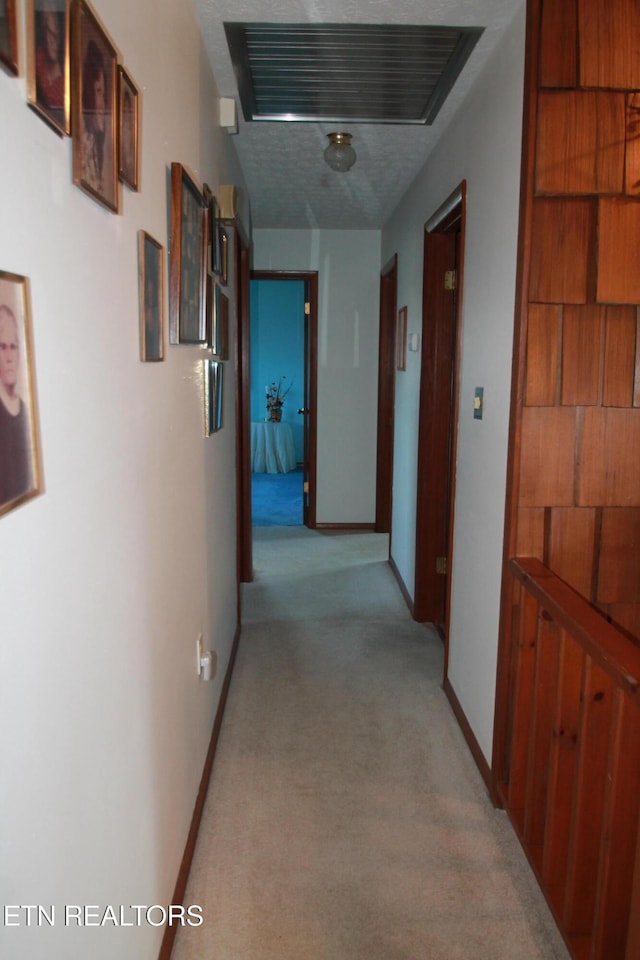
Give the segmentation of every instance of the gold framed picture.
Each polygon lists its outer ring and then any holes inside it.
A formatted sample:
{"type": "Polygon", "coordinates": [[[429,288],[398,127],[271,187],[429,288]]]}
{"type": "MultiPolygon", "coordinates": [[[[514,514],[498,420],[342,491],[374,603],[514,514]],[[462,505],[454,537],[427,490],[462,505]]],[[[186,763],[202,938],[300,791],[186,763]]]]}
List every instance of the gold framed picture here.
{"type": "Polygon", "coordinates": [[[125,69],[119,64],[118,69],[118,128],[119,132],[118,145],[118,172],[120,180],[125,183],[134,191],[139,191],[139,94],[138,89],[125,69]]]}
{"type": "Polygon", "coordinates": [[[29,283],[28,278],[0,270],[0,515],[4,514],[41,492],[40,444],[31,325],[29,283]]]}
{"type": "Polygon", "coordinates": [[[70,37],[71,5],[70,0],[28,0],[27,13],[27,93],[29,105],[61,136],[70,134],[70,37]]]}
{"type": "Polygon", "coordinates": [[[171,344],[205,344],[207,339],[206,304],[206,218],[207,212],[202,193],[197,183],[181,163],[171,163],[171,245],[170,268],[170,318],[169,331],[171,344]]]}
{"type": "Polygon", "coordinates": [[[138,235],[139,245],[139,301],[140,323],[140,360],[147,362],[164,360],[164,248],[144,230],[140,230],[138,235]]]}
{"type": "Polygon", "coordinates": [[[119,188],[117,154],[117,55],[114,45],[86,0],[76,0],[73,7],[72,108],[73,182],[96,200],[114,212],[119,212],[119,188]]]}

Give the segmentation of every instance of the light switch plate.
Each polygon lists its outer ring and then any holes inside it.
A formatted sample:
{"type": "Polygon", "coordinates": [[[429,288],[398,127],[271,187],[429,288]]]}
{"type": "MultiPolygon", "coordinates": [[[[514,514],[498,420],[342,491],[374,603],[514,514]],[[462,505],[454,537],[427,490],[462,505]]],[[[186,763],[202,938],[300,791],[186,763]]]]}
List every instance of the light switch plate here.
{"type": "Polygon", "coordinates": [[[474,399],[473,416],[475,420],[483,420],[484,404],[484,387],[476,387],[474,393],[474,399]]]}

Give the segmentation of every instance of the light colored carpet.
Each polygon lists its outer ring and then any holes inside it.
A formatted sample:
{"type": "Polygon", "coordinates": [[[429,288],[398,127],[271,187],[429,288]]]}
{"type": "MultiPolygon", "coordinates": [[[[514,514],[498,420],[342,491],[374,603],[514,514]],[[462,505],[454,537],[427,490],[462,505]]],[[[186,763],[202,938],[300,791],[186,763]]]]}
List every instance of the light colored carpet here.
{"type": "Polygon", "coordinates": [[[205,924],[179,930],[172,960],[472,960],[565,960],[568,956],[505,815],[494,810],[442,690],[442,643],[433,630],[412,622],[387,564],[387,537],[370,533],[333,535],[293,528],[256,528],[254,544],[255,582],[244,588],[242,637],[185,902],[203,906],[205,924]]]}

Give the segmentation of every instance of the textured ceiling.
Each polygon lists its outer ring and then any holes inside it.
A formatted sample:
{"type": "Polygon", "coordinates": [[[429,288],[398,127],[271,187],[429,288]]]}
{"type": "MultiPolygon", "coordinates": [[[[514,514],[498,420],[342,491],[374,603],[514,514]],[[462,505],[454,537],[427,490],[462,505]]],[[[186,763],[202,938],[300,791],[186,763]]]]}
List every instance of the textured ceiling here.
{"type": "MultiPolygon", "coordinates": [[[[238,105],[239,131],[233,138],[250,196],[252,225],[258,228],[380,229],[410,185],[466,95],[522,0],[367,0],[194,0],[207,50],[220,95],[233,98],[238,105]],[[453,26],[486,27],[483,34],[432,126],[415,126],[363,123],[344,124],[286,121],[244,121],[223,25],[224,21],[270,22],[427,24],[453,26]],[[358,161],[348,173],[333,172],[322,159],[327,133],[340,128],[352,133],[358,161]]],[[[217,103],[212,109],[214,122],[218,122],[217,103]]]]}

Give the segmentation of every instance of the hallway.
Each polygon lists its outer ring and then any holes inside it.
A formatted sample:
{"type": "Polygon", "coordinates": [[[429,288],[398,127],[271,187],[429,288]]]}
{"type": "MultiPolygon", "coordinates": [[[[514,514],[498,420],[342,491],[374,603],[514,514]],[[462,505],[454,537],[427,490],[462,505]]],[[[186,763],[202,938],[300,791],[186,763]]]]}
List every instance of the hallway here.
{"type": "Polygon", "coordinates": [[[442,645],[434,631],[411,620],[387,563],[387,536],[374,534],[324,534],[296,528],[256,528],[254,544],[255,582],[244,586],[242,635],[185,903],[203,906],[204,925],[179,929],[172,960],[411,960],[564,960],[567,955],[505,815],[493,809],[441,687],[442,645]]]}

